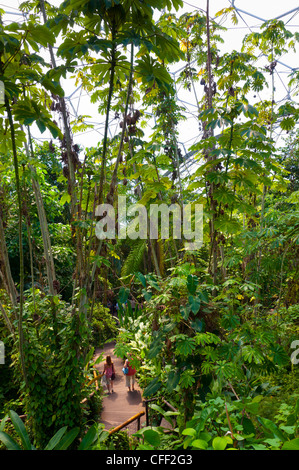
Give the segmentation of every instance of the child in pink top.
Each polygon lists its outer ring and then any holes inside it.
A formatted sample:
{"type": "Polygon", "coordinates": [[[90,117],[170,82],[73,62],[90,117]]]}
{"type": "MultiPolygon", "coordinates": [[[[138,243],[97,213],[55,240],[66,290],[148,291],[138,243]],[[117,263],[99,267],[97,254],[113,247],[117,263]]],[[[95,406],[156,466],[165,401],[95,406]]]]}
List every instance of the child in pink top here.
{"type": "Polygon", "coordinates": [[[110,356],[108,356],[106,357],[106,361],[104,364],[104,369],[103,373],[105,378],[106,386],[107,384],[108,394],[109,394],[111,389],[112,394],[114,392],[113,389],[113,381],[112,374],[115,374],[114,365],[112,361],[110,356]]]}

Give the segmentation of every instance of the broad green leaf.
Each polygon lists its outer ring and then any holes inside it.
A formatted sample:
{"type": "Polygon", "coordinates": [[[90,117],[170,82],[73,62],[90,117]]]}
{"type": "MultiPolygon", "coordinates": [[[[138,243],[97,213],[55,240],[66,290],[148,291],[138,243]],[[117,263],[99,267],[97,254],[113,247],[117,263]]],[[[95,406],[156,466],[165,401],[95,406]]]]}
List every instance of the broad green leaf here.
{"type": "Polygon", "coordinates": [[[193,386],[195,382],[195,378],[194,378],[191,370],[184,370],[180,377],[180,384],[182,388],[188,389],[193,386]]]}
{"type": "Polygon", "coordinates": [[[196,428],[198,432],[203,431],[205,427],[205,424],[210,415],[212,411],[210,408],[207,408],[203,409],[200,415],[200,419],[199,420],[196,424],[196,428]]]}
{"type": "Polygon", "coordinates": [[[276,449],[280,447],[281,443],[280,439],[276,438],[267,438],[269,439],[264,439],[264,442],[268,444],[273,448],[277,448],[276,449]]]}
{"type": "Polygon", "coordinates": [[[47,27],[43,25],[36,24],[31,28],[29,30],[29,34],[33,40],[47,48],[48,44],[53,45],[55,41],[55,37],[52,31],[47,27]]]}
{"type": "Polygon", "coordinates": [[[279,439],[283,442],[287,440],[286,439],[283,434],[276,425],[275,423],[274,423],[270,420],[266,418],[258,417],[258,421],[262,424],[265,429],[270,431],[274,437],[278,438],[279,439]]]}
{"type": "Polygon", "coordinates": [[[255,117],[253,116],[258,117],[259,114],[256,108],[255,108],[251,105],[245,105],[245,104],[241,107],[243,108],[243,112],[246,117],[252,118],[255,117]]]}
{"type": "Polygon", "coordinates": [[[299,450],[299,438],[296,438],[289,441],[286,441],[283,445],[281,449],[282,450],[299,450]]]}
{"type": "Polygon", "coordinates": [[[273,355],[273,362],[278,365],[280,366],[285,365],[289,363],[289,359],[288,355],[284,349],[283,347],[278,344],[271,346],[271,351],[273,355]]]}
{"type": "Polygon", "coordinates": [[[136,276],[140,281],[145,289],[146,289],[146,279],[144,275],[142,273],[138,272],[137,274],[136,272],[136,276]]]}
{"type": "Polygon", "coordinates": [[[150,408],[157,411],[161,414],[163,415],[164,413],[164,411],[162,407],[154,403],[152,404],[150,404],[150,408]]]}
{"type": "Polygon", "coordinates": [[[199,436],[200,439],[205,441],[208,442],[210,441],[212,437],[210,433],[206,432],[201,432],[199,436]]]}
{"type": "Polygon", "coordinates": [[[60,441],[57,445],[56,444],[55,450],[64,450],[68,449],[70,445],[71,445],[78,435],[80,431],[80,428],[77,427],[69,431],[60,441]]]}
{"type": "Polygon", "coordinates": [[[99,425],[95,424],[89,429],[83,438],[78,448],[78,450],[88,450],[91,448],[90,447],[96,439],[98,434],[98,426],[99,425]]]}
{"type": "Polygon", "coordinates": [[[71,197],[66,191],[62,196],[60,200],[60,204],[63,205],[66,203],[70,203],[71,199],[71,197]]]}
{"type": "Polygon", "coordinates": [[[147,442],[152,445],[156,447],[158,447],[160,444],[160,437],[158,432],[154,430],[150,429],[143,431],[143,433],[144,437],[147,442]]]}
{"type": "Polygon", "coordinates": [[[104,430],[101,430],[98,438],[100,443],[101,442],[102,442],[106,440],[109,436],[109,432],[103,429],[104,430]]]}
{"type": "Polygon", "coordinates": [[[252,446],[254,450],[269,450],[268,447],[263,444],[257,444],[253,443],[252,446]]]}
{"type": "Polygon", "coordinates": [[[152,292],[144,290],[142,290],[143,295],[146,301],[150,301],[152,297],[153,293],[152,295],[152,292]]]}
{"type": "Polygon", "coordinates": [[[44,76],[40,81],[41,83],[44,87],[55,95],[64,96],[64,91],[59,82],[54,80],[53,80],[47,76],[44,76]]]}
{"type": "Polygon", "coordinates": [[[178,371],[171,371],[168,376],[168,379],[166,385],[168,392],[173,392],[179,383],[180,379],[180,372],[178,371]]]}
{"type": "Polygon", "coordinates": [[[56,433],[50,440],[46,446],[44,450],[53,450],[60,441],[62,437],[65,433],[67,429],[67,426],[65,426],[58,430],[56,433]]]}
{"type": "Polygon", "coordinates": [[[41,133],[44,133],[45,132],[47,128],[43,119],[37,119],[36,121],[36,125],[37,125],[41,133]]]}
{"type": "Polygon", "coordinates": [[[208,448],[208,444],[205,440],[199,439],[195,439],[197,440],[192,441],[192,447],[194,447],[198,449],[202,449],[204,450],[208,448]]]}
{"type": "Polygon", "coordinates": [[[8,450],[22,450],[22,449],[17,442],[6,433],[2,431],[0,431],[0,441],[5,445],[8,450]]]}
{"type": "Polygon", "coordinates": [[[121,287],[119,291],[118,299],[120,304],[125,304],[128,299],[130,292],[129,288],[121,287]]]}
{"type": "Polygon", "coordinates": [[[281,425],[279,426],[281,430],[290,435],[296,434],[295,433],[296,427],[294,426],[289,426],[281,425]]]}
{"type": "Polygon", "coordinates": [[[0,422],[0,431],[4,431],[5,426],[8,419],[9,419],[9,415],[6,415],[0,422]]]}
{"type": "Polygon", "coordinates": [[[187,288],[190,294],[193,295],[195,294],[199,281],[197,277],[197,276],[190,274],[187,278],[187,288]]]}
{"type": "Polygon", "coordinates": [[[245,432],[247,434],[251,434],[251,433],[255,434],[256,430],[255,431],[255,427],[252,421],[248,417],[244,416],[242,420],[242,424],[245,432]]]}
{"type": "Polygon", "coordinates": [[[182,435],[190,436],[194,437],[196,434],[196,430],[193,428],[187,428],[182,431],[182,435]]]}
{"type": "Polygon", "coordinates": [[[190,296],[189,295],[188,299],[191,310],[194,314],[197,314],[200,308],[200,299],[198,297],[190,296]]]}
{"type": "Polygon", "coordinates": [[[202,302],[207,303],[208,303],[209,299],[209,296],[207,292],[203,290],[204,291],[199,291],[197,294],[197,295],[200,299],[202,302]]]}
{"type": "Polygon", "coordinates": [[[218,436],[213,439],[212,444],[214,450],[225,450],[228,444],[232,444],[233,443],[232,439],[229,436],[221,437],[218,436]]]}
{"type": "Polygon", "coordinates": [[[59,137],[62,141],[63,135],[62,133],[56,124],[49,119],[49,120],[46,121],[46,125],[49,130],[51,133],[54,139],[58,138],[59,137]]]}
{"type": "Polygon", "coordinates": [[[176,346],[176,350],[177,354],[184,356],[187,356],[191,354],[196,347],[196,344],[193,338],[189,337],[186,335],[181,334],[172,337],[175,342],[176,346]]]}
{"type": "Polygon", "coordinates": [[[180,311],[182,316],[184,320],[188,320],[189,315],[191,310],[191,306],[188,304],[185,306],[180,306],[180,311]]]}
{"type": "Polygon", "coordinates": [[[227,217],[222,216],[217,219],[215,223],[215,229],[216,229],[224,233],[232,234],[236,234],[237,233],[241,230],[241,226],[239,222],[235,219],[230,219],[227,217]]]}
{"type": "Polygon", "coordinates": [[[156,393],[160,388],[162,384],[162,383],[157,376],[156,378],[151,381],[149,385],[145,388],[143,395],[146,397],[150,396],[156,393]]]}
{"type": "Polygon", "coordinates": [[[197,332],[201,332],[203,331],[205,327],[205,323],[204,320],[196,319],[194,319],[196,320],[191,322],[191,327],[197,332]]]}
{"type": "Polygon", "coordinates": [[[159,335],[157,338],[156,337],[152,343],[151,343],[148,354],[148,359],[156,358],[161,351],[163,347],[163,341],[159,335]]]}
{"type": "Polygon", "coordinates": [[[27,432],[24,424],[20,417],[19,417],[17,413],[12,410],[10,410],[9,414],[15,429],[22,442],[25,451],[26,450],[31,450],[32,446],[27,432]]]}

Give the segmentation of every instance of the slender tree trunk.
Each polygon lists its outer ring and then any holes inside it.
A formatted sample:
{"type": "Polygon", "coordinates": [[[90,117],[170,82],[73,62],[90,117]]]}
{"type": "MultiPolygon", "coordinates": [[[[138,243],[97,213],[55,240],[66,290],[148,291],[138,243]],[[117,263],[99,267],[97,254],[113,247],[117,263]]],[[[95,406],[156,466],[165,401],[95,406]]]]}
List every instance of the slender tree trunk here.
{"type": "MultiPolygon", "coordinates": [[[[260,280],[260,274],[262,254],[262,249],[260,246],[257,256],[257,283],[258,285],[256,298],[255,303],[255,316],[257,313],[257,308],[258,310],[257,304],[259,303],[260,293],[260,288],[259,284],[260,280]]],[[[271,113],[270,136],[270,140],[272,140],[273,126],[273,121],[275,97],[274,74],[272,72],[272,87],[271,94],[272,92],[271,109],[271,113]]],[[[264,183],[263,187],[263,191],[261,203],[260,231],[264,226],[265,204],[266,197],[267,193],[267,187],[264,183]]],[[[274,57],[273,42],[272,45],[272,61],[273,63],[274,57]]]]}
{"type": "Polygon", "coordinates": [[[15,341],[16,338],[15,335],[15,331],[13,325],[10,320],[7,314],[6,313],[5,309],[1,302],[0,303],[0,312],[1,312],[5,322],[8,329],[12,335],[15,341]]]}
{"type": "Polygon", "coordinates": [[[0,214],[0,249],[4,266],[3,279],[4,284],[5,282],[7,292],[10,298],[13,307],[16,307],[17,303],[17,298],[18,294],[12,277],[9,260],[7,248],[5,240],[5,236],[3,224],[2,219],[0,214]]]}
{"type": "MultiPolygon", "coordinates": [[[[42,196],[38,179],[35,168],[29,163],[28,166],[31,172],[31,179],[39,218],[41,233],[43,241],[45,261],[46,265],[49,293],[53,296],[57,294],[56,281],[55,267],[48,225],[47,219],[42,196]]],[[[31,152],[31,157],[34,158],[34,152],[32,144],[30,129],[27,127],[28,137],[29,135],[30,151],[26,142],[25,148],[27,156],[29,157],[31,152]]]]}
{"type": "MultiPolygon", "coordinates": [[[[67,153],[69,172],[70,189],[71,203],[71,216],[74,216],[77,203],[76,196],[76,190],[75,192],[76,183],[75,170],[73,162],[72,153],[72,141],[71,134],[67,112],[67,109],[65,100],[63,97],[59,97],[59,101],[63,120],[64,130],[64,134],[66,142],[67,153]]],[[[39,4],[43,17],[45,24],[47,21],[47,17],[45,5],[45,0],[40,0],[39,4]]],[[[48,47],[50,55],[53,68],[57,67],[56,66],[56,61],[52,46],[49,43],[48,47]]]]}
{"type": "Polygon", "coordinates": [[[116,61],[116,26],[114,22],[112,26],[111,37],[112,44],[111,57],[110,79],[109,82],[109,89],[107,105],[105,126],[104,137],[103,141],[102,162],[100,180],[99,194],[98,197],[99,204],[102,204],[104,199],[104,186],[106,178],[106,172],[107,150],[108,134],[109,122],[109,118],[114,88],[114,81],[116,61]]]}
{"type": "MultiPolygon", "coordinates": [[[[103,142],[102,159],[99,188],[95,184],[93,216],[95,213],[97,203],[102,204],[104,200],[104,188],[106,177],[107,146],[108,141],[109,119],[110,112],[114,87],[114,83],[116,60],[116,34],[117,32],[115,23],[113,23],[111,33],[112,48],[111,53],[111,61],[109,85],[109,89],[107,102],[105,126],[103,142]]],[[[86,281],[86,294],[83,295],[82,302],[86,303],[87,296],[94,297],[95,293],[95,286],[94,282],[97,266],[97,258],[91,266],[87,261],[87,272],[91,271],[91,273],[86,281]]],[[[103,244],[102,240],[96,241],[95,255],[95,259],[100,255],[103,244]]],[[[92,248],[92,243],[90,242],[89,250],[86,258],[89,259],[92,248]]],[[[91,235],[89,239],[93,239],[91,235]]]]}
{"type": "MultiPolygon", "coordinates": [[[[75,295],[77,287],[81,288],[85,286],[85,283],[87,274],[84,270],[82,232],[72,224],[78,217],[79,211],[77,193],[77,187],[75,169],[75,165],[73,160],[72,139],[66,104],[64,97],[59,97],[60,106],[64,129],[64,136],[66,144],[67,156],[69,175],[69,192],[71,199],[70,207],[71,225],[76,246],[76,269],[74,278],[73,291],[75,295]]],[[[45,5],[45,0],[40,0],[40,7],[45,24],[47,21],[47,17],[45,5]]],[[[52,46],[49,44],[49,49],[52,65],[55,69],[56,65],[56,61],[52,46]]],[[[76,311],[75,305],[77,297],[73,294],[72,304],[74,314],[76,311]]],[[[79,310],[80,312],[80,305],[79,310]]]]}
{"type": "MultiPolygon", "coordinates": [[[[56,309],[56,305],[53,297],[58,293],[58,289],[55,271],[55,267],[47,219],[38,179],[35,168],[29,163],[28,166],[31,172],[31,177],[32,187],[34,192],[38,215],[40,224],[40,228],[43,241],[45,263],[46,265],[47,276],[49,292],[51,299],[51,309],[53,321],[53,326],[56,342],[56,346],[59,347],[59,341],[57,320],[56,309]]],[[[25,148],[27,156],[34,157],[34,153],[31,136],[30,129],[27,127],[28,137],[29,135],[30,151],[27,142],[25,144],[25,148]]],[[[32,251],[31,242],[29,242],[30,253],[32,251]]],[[[28,233],[28,239],[32,237],[28,231],[28,233]]],[[[33,286],[33,296],[34,294],[34,284],[33,286]]],[[[30,230],[27,223],[27,229],[30,230]]]]}
{"type": "MultiPolygon", "coordinates": [[[[209,199],[210,197],[210,241],[211,245],[210,250],[210,270],[213,280],[213,284],[216,285],[217,279],[217,266],[218,262],[217,251],[217,232],[215,228],[216,212],[216,202],[214,198],[215,185],[213,181],[210,184],[209,199]]],[[[213,105],[213,92],[212,61],[210,39],[210,29],[209,6],[209,0],[207,0],[206,15],[207,48],[207,62],[208,84],[206,94],[207,104],[207,108],[211,109],[213,105]]],[[[208,138],[213,135],[213,130],[209,130],[207,133],[205,129],[205,137],[208,138]]],[[[208,152],[208,161],[212,161],[215,160],[215,156],[211,156],[208,152]]]]}
{"type": "Polygon", "coordinates": [[[126,131],[126,117],[128,113],[130,97],[131,97],[133,77],[134,63],[134,46],[132,43],[131,47],[130,58],[131,56],[130,63],[130,71],[128,87],[127,92],[126,102],[125,104],[124,115],[122,131],[120,141],[118,153],[110,185],[109,192],[107,196],[107,203],[113,204],[115,188],[117,183],[117,174],[118,168],[123,150],[123,144],[126,131]]]}
{"type": "Polygon", "coordinates": [[[24,380],[27,387],[27,377],[25,361],[24,346],[23,321],[24,290],[24,259],[23,248],[22,225],[22,215],[23,207],[22,203],[21,192],[17,151],[15,136],[14,125],[10,105],[7,96],[5,96],[5,105],[7,113],[10,128],[11,138],[13,153],[13,158],[16,182],[17,195],[18,203],[18,210],[19,218],[18,222],[19,228],[19,246],[20,268],[20,288],[19,301],[18,324],[19,347],[19,351],[22,371],[24,380]]]}

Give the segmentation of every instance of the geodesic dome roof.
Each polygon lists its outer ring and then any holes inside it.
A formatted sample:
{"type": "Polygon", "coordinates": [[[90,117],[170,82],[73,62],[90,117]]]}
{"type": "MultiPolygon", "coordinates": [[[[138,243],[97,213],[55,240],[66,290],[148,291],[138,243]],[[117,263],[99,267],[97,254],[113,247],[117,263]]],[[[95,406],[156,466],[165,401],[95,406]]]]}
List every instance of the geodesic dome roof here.
{"type": "MultiPolygon", "coordinates": [[[[264,22],[273,19],[279,19],[283,21],[288,29],[293,32],[298,31],[299,17],[299,8],[297,0],[286,0],[282,2],[275,0],[253,0],[249,2],[245,0],[213,0],[210,4],[210,16],[227,29],[221,33],[224,40],[223,51],[240,50],[243,37],[248,33],[259,30],[264,22]],[[238,23],[234,25],[229,14],[222,19],[215,16],[218,11],[231,6],[235,7],[238,23]]],[[[74,142],[82,146],[89,147],[95,146],[104,136],[104,116],[98,114],[98,105],[90,103],[90,96],[80,85],[76,86],[72,79],[62,81],[69,113],[71,120],[75,120],[82,116],[91,116],[82,121],[93,127],[74,134],[74,142]]],[[[179,144],[183,154],[188,155],[188,149],[201,138],[201,132],[198,125],[198,111],[196,99],[200,99],[203,92],[199,84],[187,91],[182,85],[177,85],[177,100],[184,110],[186,120],[179,124],[179,144]]],[[[289,51],[277,60],[277,66],[274,71],[275,93],[275,104],[282,104],[287,100],[297,100],[293,90],[288,87],[289,76],[292,72],[298,70],[295,52],[289,51]]],[[[20,11],[19,7],[22,2],[18,0],[1,0],[0,7],[5,12],[2,18],[4,24],[22,21],[26,14],[20,11]]],[[[190,0],[190,2],[184,1],[184,7],[177,12],[178,16],[186,12],[205,11],[206,5],[206,0],[190,0]]],[[[176,81],[185,64],[172,64],[170,71],[176,81]]],[[[109,130],[111,137],[119,132],[119,124],[112,115],[109,130]]],[[[42,136],[35,127],[33,133],[34,140],[42,142],[52,137],[45,132],[42,136]]],[[[260,93],[259,99],[270,99],[270,90],[266,90],[260,93]]],[[[274,138],[278,141],[282,135],[281,130],[277,130],[274,138]]],[[[59,0],[49,0],[51,4],[58,6],[62,2],[59,0]]],[[[266,61],[262,54],[259,58],[261,63],[266,61]]],[[[149,124],[151,118],[149,109],[149,124]]],[[[59,58],[56,63],[59,65],[59,58]]]]}

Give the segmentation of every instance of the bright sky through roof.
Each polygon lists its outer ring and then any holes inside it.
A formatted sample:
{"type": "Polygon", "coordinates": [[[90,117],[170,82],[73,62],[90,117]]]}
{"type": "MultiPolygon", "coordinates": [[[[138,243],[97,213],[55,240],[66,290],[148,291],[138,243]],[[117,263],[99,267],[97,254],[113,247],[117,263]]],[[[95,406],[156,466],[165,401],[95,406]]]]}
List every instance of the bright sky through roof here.
{"type": "MultiPolygon", "coordinates": [[[[225,41],[222,47],[224,52],[234,50],[240,50],[242,38],[251,31],[257,31],[264,20],[280,17],[286,24],[287,28],[293,32],[298,31],[299,19],[299,11],[298,0],[250,0],[210,0],[210,16],[214,17],[217,12],[234,4],[237,9],[238,24],[234,25],[230,19],[231,15],[222,23],[228,30],[221,34],[225,41]]],[[[88,129],[84,132],[74,134],[74,142],[87,147],[94,146],[103,138],[104,122],[104,116],[99,115],[96,104],[91,104],[88,94],[79,87],[76,87],[73,80],[69,79],[61,81],[65,92],[71,121],[77,116],[88,115],[92,118],[86,118],[86,122],[94,124],[94,130],[88,129]]],[[[177,91],[181,106],[185,106],[187,121],[180,123],[179,130],[180,134],[179,139],[183,153],[187,152],[189,147],[201,138],[198,125],[196,100],[194,90],[188,91],[179,85],[177,91]]],[[[288,76],[292,68],[298,68],[298,55],[290,52],[281,57],[275,72],[275,102],[281,102],[290,96],[290,91],[287,86],[288,76]]],[[[0,8],[6,12],[3,18],[4,23],[15,21],[19,22],[23,20],[18,6],[22,3],[18,0],[0,0],[0,8]]],[[[206,9],[206,0],[184,1],[184,7],[177,13],[178,17],[181,13],[206,9]]],[[[178,75],[184,64],[174,64],[170,67],[174,77],[178,79],[178,75]]],[[[111,136],[119,132],[118,122],[114,121],[111,115],[111,136]]],[[[40,135],[34,126],[34,137],[41,141],[52,137],[46,133],[40,135]]],[[[196,95],[200,99],[203,92],[203,87],[196,83],[196,95]]],[[[270,89],[262,93],[263,99],[270,99],[270,89]]],[[[62,0],[50,0],[50,4],[57,5],[61,4],[62,0]]],[[[266,59],[260,58],[260,65],[266,65],[266,59]]],[[[223,20],[216,18],[218,22],[223,20]]]]}

